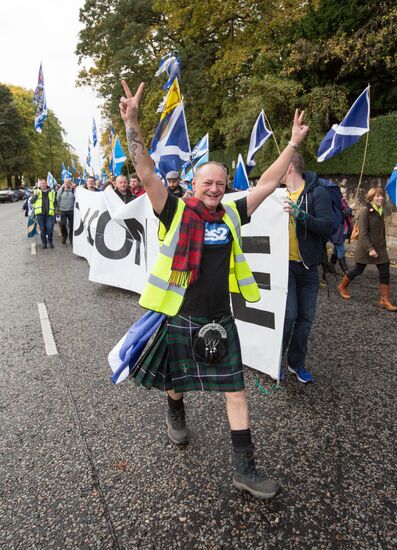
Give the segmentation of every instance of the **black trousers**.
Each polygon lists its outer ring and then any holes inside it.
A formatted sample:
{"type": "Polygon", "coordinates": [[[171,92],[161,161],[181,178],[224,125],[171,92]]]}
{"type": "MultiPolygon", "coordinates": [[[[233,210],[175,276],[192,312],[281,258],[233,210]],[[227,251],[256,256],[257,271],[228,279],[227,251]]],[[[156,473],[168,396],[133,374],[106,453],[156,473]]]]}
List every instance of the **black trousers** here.
{"type": "Polygon", "coordinates": [[[69,240],[71,244],[73,240],[73,222],[74,212],[75,211],[72,210],[68,211],[62,211],[61,214],[61,227],[62,237],[65,242],[68,236],[68,223],[69,225],[69,240]]]}
{"type": "MultiPolygon", "coordinates": [[[[380,264],[376,264],[379,274],[379,284],[390,284],[390,262],[380,264]]],[[[356,263],[352,270],[348,272],[347,276],[351,281],[358,276],[362,274],[367,266],[367,264],[356,263]]]]}

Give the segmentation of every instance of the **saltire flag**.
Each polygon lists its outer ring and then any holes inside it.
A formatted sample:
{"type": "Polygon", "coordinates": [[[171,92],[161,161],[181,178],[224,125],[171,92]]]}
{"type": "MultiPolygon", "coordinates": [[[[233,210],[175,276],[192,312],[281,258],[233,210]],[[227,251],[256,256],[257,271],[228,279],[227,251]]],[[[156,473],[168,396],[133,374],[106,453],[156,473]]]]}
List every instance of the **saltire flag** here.
{"type": "Polygon", "coordinates": [[[102,183],[104,184],[106,182],[107,178],[107,174],[105,170],[106,169],[102,169],[102,175],[101,173],[102,179],[102,183]]]}
{"type": "Polygon", "coordinates": [[[154,311],[148,311],[136,322],[130,328],[126,334],[117,344],[108,355],[108,362],[113,372],[112,378],[112,382],[116,384],[121,382],[128,377],[137,361],[141,355],[147,343],[159,327],[165,318],[165,315],[154,311]]]}
{"type": "Polygon", "coordinates": [[[233,190],[246,190],[250,188],[248,177],[245,164],[241,155],[239,153],[238,161],[234,176],[233,185],[233,190]]]}
{"type": "Polygon", "coordinates": [[[77,172],[77,171],[73,158],[71,159],[72,169],[76,174],[77,172]]]}
{"type": "Polygon", "coordinates": [[[248,173],[256,164],[254,158],[259,149],[262,147],[272,134],[271,130],[267,128],[263,109],[258,116],[252,130],[251,135],[249,147],[247,155],[246,165],[248,173]]]}
{"type": "Polygon", "coordinates": [[[192,191],[192,187],[191,183],[193,179],[195,176],[195,172],[197,168],[198,167],[202,164],[203,164],[209,161],[209,153],[207,150],[207,153],[202,156],[196,162],[188,171],[188,172],[183,171],[181,175],[181,180],[187,181],[188,183],[188,189],[192,191]]]}
{"type": "Polygon", "coordinates": [[[36,218],[34,214],[34,210],[32,208],[32,211],[28,218],[27,225],[27,234],[28,238],[30,238],[34,237],[37,233],[37,225],[36,218]]]}
{"type": "Polygon", "coordinates": [[[97,143],[97,130],[94,116],[93,118],[92,127],[92,142],[94,147],[96,147],[97,143]]]}
{"type": "Polygon", "coordinates": [[[68,165],[67,172],[67,177],[70,179],[72,179],[73,174],[72,173],[72,172],[69,167],[68,165]]]}
{"type": "Polygon", "coordinates": [[[43,89],[40,99],[35,117],[34,124],[34,128],[38,133],[42,133],[42,128],[45,121],[48,115],[46,101],[45,91],[43,89]]]}
{"type": "Polygon", "coordinates": [[[47,182],[50,188],[53,189],[57,185],[57,181],[51,173],[51,172],[48,171],[47,178],[47,182]]]}
{"type": "Polygon", "coordinates": [[[88,151],[86,161],[88,167],[91,167],[91,155],[90,142],[90,138],[88,141],[88,151]]]}
{"type": "Polygon", "coordinates": [[[34,94],[33,102],[35,106],[36,105],[41,102],[42,96],[44,92],[44,80],[42,67],[42,63],[40,63],[40,65],[38,77],[38,81],[34,94]]]}
{"type": "Polygon", "coordinates": [[[396,164],[391,174],[388,182],[386,186],[386,190],[391,200],[396,207],[397,205],[397,164],[396,164]]]}
{"type": "Polygon", "coordinates": [[[195,146],[192,151],[190,161],[185,164],[182,168],[181,173],[181,179],[191,181],[194,175],[194,168],[200,164],[208,162],[209,156],[209,136],[207,133],[195,146]]]}
{"type": "Polygon", "coordinates": [[[116,176],[121,175],[121,173],[122,167],[126,159],[126,156],[124,151],[119,140],[118,136],[116,135],[114,142],[113,153],[113,165],[114,173],[116,176]]]}
{"type": "Polygon", "coordinates": [[[62,162],[62,166],[61,177],[62,181],[63,181],[68,178],[69,178],[69,172],[66,168],[64,164],[64,162],[62,162]]]}
{"type": "Polygon", "coordinates": [[[87,178],[87,174],[85,166],[84,168],[83,175],[81,183],[85,183],[87,178]]]}
{"type": "Polygon", "coordinates": [[[356,143],[362,136],[369,131],[370,110],[369,89],[369,85],[355,101],[345,117],[340,124],[334,124],[323,139],[319,147],[317,161],[322,162],[331,158],[342,151],[356,143]]]}
{"type": "Polygon", "coordinates": [[[162,109],[161,117],[153,138],[150,154],[163,178],[170,171],[179,171],[184,164],[190,160],[191,154],[189,139],[182,98],[180,93],[178,80],[176,77],[168,93],[162,109]]]}
{"type": "Polygon", "coordinates": [[[163,88],[165,90],[169,89],[173,83],[175,79],[181,80],[181,61],[177,54],[177,51],[175,51],[166,55],[161,59],[159,68],[155,74],[156,77],[165,72],[168,74],[168,79],[166,83],[163,88]]]}

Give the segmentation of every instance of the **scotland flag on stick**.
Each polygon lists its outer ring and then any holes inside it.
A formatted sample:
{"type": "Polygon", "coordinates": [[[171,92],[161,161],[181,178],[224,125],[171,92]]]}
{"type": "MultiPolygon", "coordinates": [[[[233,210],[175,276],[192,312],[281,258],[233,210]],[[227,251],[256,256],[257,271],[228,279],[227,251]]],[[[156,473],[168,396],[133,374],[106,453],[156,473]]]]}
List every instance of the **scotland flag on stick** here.
{"type": "Polygon", "coordinates": [[[318,162],[322,162],[331,158],[345,149],[356,143],[362,136],[369,131],[370,108],[369,93],[369,85],[356,100],[341,123],[339,125],[335,123],[325,136],[318,149],[318,162]]]}
{"type": "Polygon", "coordinates": [[[238,162],[234,176],[233,185],[234,190],[246,190],[250,188],[249,182],[247,174],[245,165],[242,158],[241,153],[238,157],[238,162]]]}
{"type": "Polygon", "coordinates": [[[161,59],[159,68],[155,74],[155,76],[158,76],[164,72],[166,72],[168,76],[168,80],[162,89],[166,90],[170,88],[176,78],[181,80],[181,60],[177,55],[177,51],[168,54],[161,59]]]}
{"type": "Polygon", "coordinates": [[[53,175],[48,170],[47,178],[47,182],[50,188],[53,189],[57,184],[57,182],[53,175]]]}
{"type": "Polygon", "coordinates": [[[259,115],[255,123],[252,131],[251,136],[247,158],[246,164],[248,172],[257,164],[254,160],[254,157],[257,152],[264,144],[269,138],[273,133],[267,128],[265,120],[264,111],[262,110],[259,115]]]}
{"type": "Polygon", "coordinates": [[[124,151],[120,143],[118,136],[116,135],[114,142],[113,155],[113,167],[114,173],[116,176],[121,175],[121,173],[122,167],[126,159],[126,156],[124,151]]]}
{"type": "Polygon", "coordinates": [[[397,206],[397,163],[394,167],[393,171],[390,176],[389,180],[386,186],[386,190],[390,198],[395,206],[397,206]]]}
{"type": "Polygon", "coordinates": [[[193,177],[194,168],[199,165],[209,161],[209,136],[207,133],[195,146],[192,151],[191,155],[191,159],[182,167],[181,175],[181,179],[190,181],[193,177]]]}
{"type": "Polygon", "coordinates": [[[92,130],[92,142],[94,147],[96,147],[97,143],[97,130],[95,120],[93,117],[92,130]]]}
{"type": "Polygon", "coordinates": [[[35,106],[36,105],[41,102],[42,96],[44,92],[44,80],[42,67],[42,63],[40,63],[39,73],[38,77],[38,81],[34,94],[33,102],[35,106]]]}
{"type": "Polygon", "coordinates": [[[42,133],[42,128],[45,121],[48,115],[46,103],[46,99],[45,92],[44,89],[41,95],[36,114],[34,122],[34,128],[38,133],[42,133]]]}
{"type": "Polygon", "coordinates": [[[170,171],[179,171],[184,164],[190,160],[191,154],[190,145],[183,103],[179,89],[178,79],[176,78],[166,98],[162,111],[161,117],[153,138],[151,150],[151,156],[157,168],[163,177],[170,171]]]}

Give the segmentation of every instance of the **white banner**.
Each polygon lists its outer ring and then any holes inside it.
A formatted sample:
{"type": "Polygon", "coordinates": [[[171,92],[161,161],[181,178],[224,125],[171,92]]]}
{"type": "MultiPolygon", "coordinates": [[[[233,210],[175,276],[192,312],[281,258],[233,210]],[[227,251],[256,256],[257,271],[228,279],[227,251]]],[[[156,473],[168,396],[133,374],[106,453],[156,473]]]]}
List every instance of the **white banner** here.
{"type": "MultiPolygon", "coordinates": [[[[243,250],[260,289],[261,299],[255,303],[246,303],[240,295],[232,294],[232,305],[239,332],[244,364],[278,379],[279,374],[282,338],[288,282],[288,214],[283,211],[282,204],[286,196],[284,189],[277,189],[255,212],[250,223],[242,227],[243,250]]],[[[76,192],[73,250],[75,254],[85,257],[90,265],[89,280],[141,293],[158,251],[157,229],[159,224],[146,194],[125,205],[109,186],[104,192],[97,193],[78,188],[76,192]]],[[[242,197],[246,192],[226,195],[225,202],[242,197]]]]}

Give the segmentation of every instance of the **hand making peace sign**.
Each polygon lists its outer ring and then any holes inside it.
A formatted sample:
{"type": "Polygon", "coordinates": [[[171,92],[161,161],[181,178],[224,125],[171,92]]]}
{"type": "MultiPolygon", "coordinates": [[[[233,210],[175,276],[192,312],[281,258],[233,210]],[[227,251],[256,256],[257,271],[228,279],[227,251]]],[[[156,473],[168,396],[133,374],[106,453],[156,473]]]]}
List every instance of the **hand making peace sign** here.
{"type": "Polygon", "coordinates": [[[122,119],[126,125],[130,122],[136,122],[138,119],[139,106],[143,92],[145,83],[141,82],[134,96],[132,94],[125,80],[121,81],[126,97],[122,96],[119,104],[120,112],[122,119]]]}

